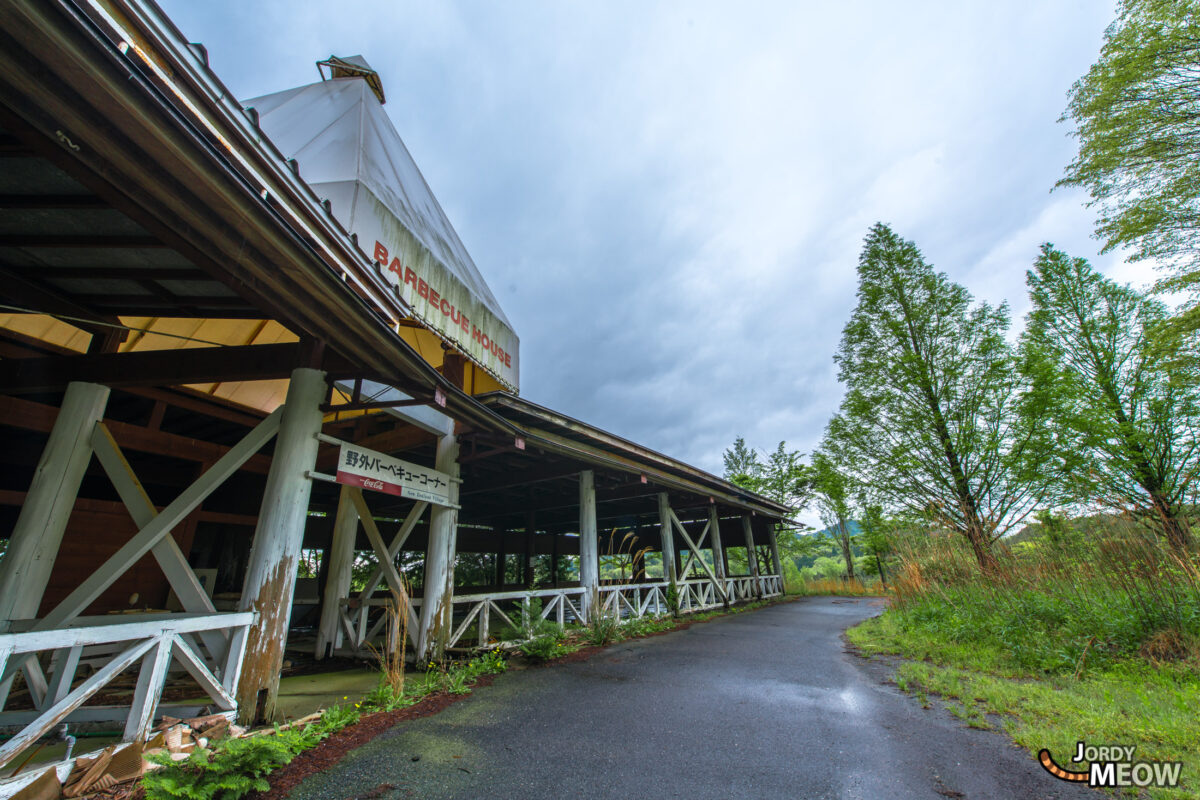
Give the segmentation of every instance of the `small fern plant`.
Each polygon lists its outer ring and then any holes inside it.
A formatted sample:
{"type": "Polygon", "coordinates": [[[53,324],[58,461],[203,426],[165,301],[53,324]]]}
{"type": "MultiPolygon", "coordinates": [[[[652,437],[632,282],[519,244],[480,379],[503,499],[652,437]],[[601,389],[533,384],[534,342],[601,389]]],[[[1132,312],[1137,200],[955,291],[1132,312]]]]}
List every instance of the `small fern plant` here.
{"type": "Polygon", "coordinates": [[[298,752],[294,737],[258,736],[253,738],[229,739],[216,743],[211,751],[199,749],[192,752],[186,760],[174,762],[167,753],[149,756],[149,760],[163,766],[143,777],[146,800],[237,800],[254,791],[266,791],[270,788],[265,775],[290,762],[298,752]]]}
{"type": "Polygon", "coordinates": [[[359,719],[359,711],[351,706],[329,708],[320,720],[302,729],[277,729],[274,734],[241,738],[229,738],[216,741],[209,750],[197,748],[184,761],[172,761],[168,752],[147,757],[162,768],[146,774],[142,781],[146,800],[237,800],[255,791],[262,792],[270,789],[266,775],[290,762],[297,754],[313,747],[326,737],[359,719]]]}

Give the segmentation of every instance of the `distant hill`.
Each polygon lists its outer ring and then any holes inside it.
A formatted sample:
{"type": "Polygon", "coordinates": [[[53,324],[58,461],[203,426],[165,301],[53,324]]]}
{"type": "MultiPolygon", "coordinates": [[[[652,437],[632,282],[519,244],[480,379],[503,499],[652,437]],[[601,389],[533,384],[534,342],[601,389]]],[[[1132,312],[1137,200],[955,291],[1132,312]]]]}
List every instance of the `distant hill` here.
{"type": "MultiPolygon", "coordinates": [[[[836,528],[830,527],[815,532],[807,535],[818,536],[835,537],[837,533],[836,528]]],[[[857,521],[851,520],[846,524],[852,537],[858,535],[862,532],[861,527],[857,521]]]]}

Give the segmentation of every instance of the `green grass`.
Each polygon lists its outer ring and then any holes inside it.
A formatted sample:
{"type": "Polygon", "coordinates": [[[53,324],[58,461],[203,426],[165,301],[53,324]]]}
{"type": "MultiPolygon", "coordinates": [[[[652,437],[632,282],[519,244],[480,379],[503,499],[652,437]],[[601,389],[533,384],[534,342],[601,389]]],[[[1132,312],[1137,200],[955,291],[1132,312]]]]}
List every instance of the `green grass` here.
{"type": "Polygon", "coordinates": [[[866,584],[857,577],[850,580],[839,578],[819,578],[787,583],[786,591],[788,595],[811,596],[881,596],[885,593],[879,580],[866,584]]]}
{"type": "Polygon", "coordinates": [[[865,654],[896,654],[912,660],[900,663],[895,678],[897,685],[928,705],[930,695],[940,699],[954,714],[973,727],[990,727],[989,714],[1016,742],[1034,754],[1045,746],[1065,768],[1080,767],[1067,762],[1080,738],[1095,743],[1137,745],[1137,760],[1183,761],[1182,780],[1178,789],[1149,789],[1149,798],[1200,798],[1200,675],[1191,663],[1154,664],[1119,651],[1102,657],[1097,665],[1080,669],[1077,657],[1054,657],[1062,642],[1027,648],[1029,652],[1014,652],[1012,647],[1047,632],[1035,619],[1027,622],[1031,637],[1007,640],[1004,630],[982,629],[956,639],[957,628],[946,620],[962,614],[964,606],[945,606],[940,625],[932,624],[932,611],[919,614],[893,610],[847,631],[848,638],[865,654]]]}

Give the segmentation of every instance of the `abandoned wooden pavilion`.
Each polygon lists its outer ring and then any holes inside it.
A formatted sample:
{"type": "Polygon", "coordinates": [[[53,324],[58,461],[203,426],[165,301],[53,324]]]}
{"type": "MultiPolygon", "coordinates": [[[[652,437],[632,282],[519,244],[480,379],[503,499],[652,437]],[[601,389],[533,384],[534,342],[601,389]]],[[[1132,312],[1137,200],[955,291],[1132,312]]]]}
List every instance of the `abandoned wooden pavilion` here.
{"type": "Polygon", "coordinates": [[[14,0],[0,10],[0,725],[16,734],[0,747],[0,767],[61,722],[122,721],[127,740],[144,736],[161,713],[188,713],[159,699],[169,672],[189,673],[211,706],[247,720],[271,718],[289,632],[317,658],[356,652],[379,636],[387,606],[411,584],[407,607],[413,651],[420,660],[438,659],[448,648],[487,645],[518,603],[540,597],[542,613],[565,623],[666,611],[668,599],[686,611],[782,593],[775,528],[789,510],[717,477],[518,397],[518,340],[383,112],[380,77],[358,57],[323,61],[321,82],[244,105],[209,70],[203,46],[190,43],[150,0],[14,0]],[[331,142],[301,132],[313,99],[356,105],[365,126],[331,142]],[[132,701],[119,706],[97,704],[112,678],[127,670],[137,672],[132,701]],[[371,146],[405,162],[375,175],[345,174],[346,163],[370,162],[371,146]],[[354,565],[373,555],[376,569],[351,587],[354,565]],[[316,576],[300,577],[303,556],[320,553],[316,576]],[[470,557],[471,586],[455,563],[470,557]],[[729,549],[746,571],[730,574],[729,549]]]}

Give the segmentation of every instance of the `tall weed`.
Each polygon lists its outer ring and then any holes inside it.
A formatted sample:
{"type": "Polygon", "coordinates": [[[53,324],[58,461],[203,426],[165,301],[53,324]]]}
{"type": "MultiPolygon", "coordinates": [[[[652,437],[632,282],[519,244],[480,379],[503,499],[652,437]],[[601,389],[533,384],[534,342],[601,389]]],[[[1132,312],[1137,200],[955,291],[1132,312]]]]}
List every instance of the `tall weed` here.
{"type": "Polygon", "coordinates": [[[1178,556],[1137,524],[1125,523],[1098,526],[1087,536],[1043,536],[1010,548],[998,543],[999,567],[992,575],[979,572],[971,553],[957,537],[938,533],[900,543],[900,564],[892,580],[893,613],[902,629],[956,645],[971,645],[989,650],[998,665],[1020,672],[1081,675],[1084,670],[1134,656],[1177,661],[1192,669],[1200,666],[1200,576],[1195,556],[1178,556]]]}

